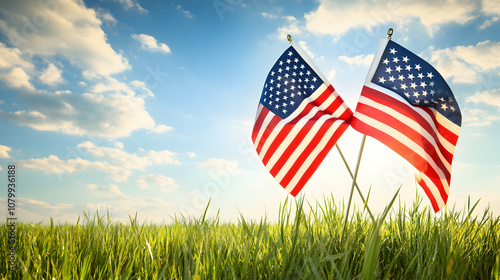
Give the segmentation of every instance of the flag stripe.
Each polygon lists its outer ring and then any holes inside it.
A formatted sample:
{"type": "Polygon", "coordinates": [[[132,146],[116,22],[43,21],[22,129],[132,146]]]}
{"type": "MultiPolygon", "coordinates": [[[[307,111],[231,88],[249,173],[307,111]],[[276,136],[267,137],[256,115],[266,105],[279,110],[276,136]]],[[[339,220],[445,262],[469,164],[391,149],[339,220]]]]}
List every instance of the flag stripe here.
{"type": "Polygon", "coordinates": [[[403,133],[377,120],[357,112],[351,124],[356,130],[369,131],[367,134],[377,139],[402,156],[419,170],[424,170],[429,176],[439,191],[440,195],[444,198],[448,196],[449,187],[447,179],[441,170],[423,148],[415,143],[403,133]]]}
{"type": "Polygon", "coordinates": [[[359,101],[359,107],[358,111],[363,113],[366,115],[374,115],[379,114],[376,118],[383,119],[385,123],[402,132],[405,132],[409,138],[423,147],[434,150],[437,156],[436,161],[442,162],[443,166],[440,168],[445,168],[449,173],[451,170],[451,165],[452,155],[440,145],[436,133],[432,130],[421,129],[422,126],[404,113],[413,108],[409,108],[405,111],[401,112],[391,109],[395,107],[389,107],[373,101],[362,96],[359,101]],[[375,110],[372,113],[371,110],[375,110]]]}

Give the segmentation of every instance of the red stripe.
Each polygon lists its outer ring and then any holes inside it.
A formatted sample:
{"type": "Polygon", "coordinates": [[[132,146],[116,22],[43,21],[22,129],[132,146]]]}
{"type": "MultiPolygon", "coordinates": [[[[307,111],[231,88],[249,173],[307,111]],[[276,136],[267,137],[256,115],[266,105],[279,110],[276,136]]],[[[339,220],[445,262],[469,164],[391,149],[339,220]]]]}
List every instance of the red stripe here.
{"type": "Polygon", "coordinates": [[[435,117],[434,112],[429,108],[425,107],[421,108],[424,110],[432,117],[433,121],[436,125],[436,127],[439,133],[452,144],[453,144],[455,147],[458,140],[458,135],[454,133],[439,122],[437,120],[435,117]]]}
{"type": "MultiPolygon", "coordinates": [[[[387,106],[395,110],[401,114],[404,115],[418,123],[423,128],[433,137],[437,144],[439,149],[444,157],[450,165],[452,162],[453,154],[448,151],[441,143],[437,135],[435,130],[424,117],[415,111],[414,107],[407,103],[403,103],[392,97],[388,95],[375,90],[371,88],[365,86],[363,90],[361,95],[383,105],[387,106]]],[[[435,116],[433,111],[427,108],[423,111],[431,118],[436,125],[436,127],[442,127],[442,125],[437,123],[435,116]]],[[[446,139],[452,143],[453,137],[448,133],[443,135],[446,139]]],[[[363,103],[358,103],[358,106],[362,104],[363,103]]],[[[423,109],[425,107],[417,107],[423,109]]],[[[455,136],[457,135],[451,134],[455,136]]]]}
{"type": "MultiPolygon", "coordinates": [[[[430,142],[417,131],[410,127],[405,124],[393,116],[385,112],[378,109],[365,104],[359,103],[357,109],[357,111],[374,119],[376,119],[395,129],[403,134],[409,138],[424,150],[431,158],[436,164],[438,168],[442,170],[448,182],[450,177],[450,172],[447,168],[443,163],[441,159],[438,155],[436,150],[436,146],[430,142]]],[[[439,142],[434,138],[436,142],[440,143],[439,142]]]]}
{"type": "Polygon", "coordinates": [[[280,183],[284,187],[286,188],[295,175],[310,155],[317,147],[320,142],[325,135],[328,130],[334,124],[335,120],[333,119],[327,119],[321,126],[314,136],[304,149],[300,154],[297,159],[287,172],[287,173],[283,178],[280,183]]]}
{"type": "MultiPolygon", "coordinates": [[[[333,93],[329,91],[334,87],[329,87],[316,99],[307,104],[301,113],[291,121],[283,126],[281,130],[276,136],[266,153],[262,160],[265,166],[274,154],[275,152],[287,137],[290,132],[297,123],[305,117],[315,107],[314,103],[322,103],[318,105],[320,105],[333,93]]],[[[309,121],[316,121],[320,117],[327,114],[331,114],[336,111],[338,107],[342,106],[342,103],[337,102],[337,97],[332,104],[327,108],[323,111],[318,111],[321,113],[316,115],[309,121]]]]}
{"type": "MultiPolygon", "coordinates": [[[[264,131],[261,138],[260,139],[259,143],[255,144],[257,145],[256,150],[259,155],[260,155],[261,150],[267,139],[277,124],[282,120],[279,116],[275,115],[274,114],[271,120],[268,125],[264,128],[261,128],[261,130],[264,129],[264,131]]],[[[269,113],[272,114],[272,112],[269,113]]]]}
{"type": "Polygon", "coordinates": [[[265,107],[261,105],[258,106],[262,106],[262,108],[259,115],[258,115],[253,128],[252,135],[252,140],[254,144],[256,144],[255,142],[262,125],[265,118],[269,112],[269,110],[265,107]]]}
{"type": "Polygon", "coordinates": [[[330,139],[325,147],[324,147],[305,172],[294,188],[290,193],[294,197],[297,195],[317,169],[321,163],[340,137],[345,131],[349,126],[347,123],[343,122],[337,129],[330,139]]]}
{"type": "Polygon", "coordinates": [[[410,163],[423,173],[427,175],[436,186],[439,191],[442,198],[446,201],[448,196],[442,184],[441,179],[433,168],[428,163],[425,159],[408,147],[397,140],[391,136],[381,131],[376,128],[371,126],[356,118],[354,118],[351,124],[353,128],[360,132],[373,137],[381,142],[400,155],[404,158],[410,163]]]}

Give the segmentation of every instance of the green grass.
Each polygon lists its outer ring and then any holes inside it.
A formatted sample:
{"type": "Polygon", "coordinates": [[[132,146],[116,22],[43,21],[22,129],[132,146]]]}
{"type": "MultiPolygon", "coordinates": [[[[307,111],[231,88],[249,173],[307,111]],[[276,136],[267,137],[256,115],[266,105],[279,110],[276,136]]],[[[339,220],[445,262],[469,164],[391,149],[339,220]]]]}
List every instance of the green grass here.
{"type": "Polygon", "coordinates": [[[363,212],[355,211],[349,221],[344,242],[340,242],[345,207],[336,204],[333,197],[325,197],[323,202],[312,205],[302,199],[286,201],[281,205],[277,223],[270,223],[264,217],[259,221],[247,221],[242,215],[237,223],[221,223],[218,217],[207,218],[206,213],[200,218],[175,218],[171,224],[139,224],[136,217],[130,217],[130,222],[126,224],[112,222],[108,212],[105,216],[97,214],[91,216],[84,214],[77,224],[51,225],[22,223],[17,224],[18,270],[13,273],[7,271],[7,225],[0,225],[1,240],[0,279],[286,279],[499,279],[500,259],[500,219],[487,210],[479,215],[473,212],[477,203],[461,211],[445,210],[437,215],[429,208],[420,206],[421,198],[417,198],[411,207],[391,205],[374,222],[363,212]]]}

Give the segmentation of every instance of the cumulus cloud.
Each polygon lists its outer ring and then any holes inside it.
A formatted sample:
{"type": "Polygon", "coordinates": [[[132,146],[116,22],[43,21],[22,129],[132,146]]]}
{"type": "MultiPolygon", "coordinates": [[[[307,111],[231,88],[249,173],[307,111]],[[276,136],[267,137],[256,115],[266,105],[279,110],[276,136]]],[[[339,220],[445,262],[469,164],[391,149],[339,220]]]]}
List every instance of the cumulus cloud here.
{"type": "Polygon", "coordinates": [[[164,132],[172,131],[173,129],[173,127],[164,125],[163,124],[159,124],[161,125],[158,125],[152,129],[153,132],[160,133],[166,133],[164,132]]]}
{"type": "Polygon", "coordinates": [[[17,48],[11,48],[7,47],[4,43],[0,42],[0,69],[10,69],[16,66],[26,69],[33,69],[34,65],[30,62],[26,60],[22,57],[23,55],[21,50],[17,48]]]}
{"type": "Polygon", "coordinates": [[[176,183],[174,179],[161,175],[143,175],[138,178],[136,182],[139,188],[142,189],[150,189],[152,185],[155,186],[159,187],[161,190],[166,191],[178,188],[179,187],[176,183]]]}
{"type": "Polygon", "coordinates": [[[371,28],[386,22],[403,22],[409,19],[417,19],[431,31],[439,27],[439,25],[452,22],[463,23],[467,23],[476,17],[472,14],[478,9],[478,3],[473,1],[463,0],[454,1],[450,0],[440,1],[426,0],[422,1],[404,0],[377,1],[365,0],[342,1],[340,0],[320,0],[320,5],[315,11],[305,14],[306,23],[306,27],[308,31],[319,34],[327,34],[337,36],[343,35],[352,28],[362,27],[371,28]]]}
{"type": "Polygon", "coordinates": [[[181,5],[177,5],[176,9],[177,7],[177,11],[178,10],[183,13],[185,17],[190,18],[194,18],[194,16],[190,11],[183,9],[181,5]]]}
{"type": "Polygon", "coordinates": [[[121,72],[130,68],[128,62],[122,55],[115,52],[106,40],[106,36],[101,27],[101,21],[94,10],[86,8],[82,0],[56,0],[53,5],[45,5],[43,1],[20,0],[3,3],[1,13],[4,19],[0,21],[0,29],[8,39],[11,44],[28,54],[49,57],[57,56],[65,58],[71,63],[84,71],[90,71],[100,75],[107,75],[121,72]]]}
{"type": "Polygon", "coordinates": [[[240,172],[237,162],[228,160],[223,158],[210,158],[203,162],[198,163],[198,167],[209,170],[213,172],[218,173],[227,172],[236,173],[240,172]]]}
{"type": "Polygon", "coordinates": [[[136,10],[140,13],[147,13],[148,11],[141,6],[136,0],[114,0],[117,2],[121,4],[125,10],[136,10]]]}
{"type": "Polygon", "coordinates": [[[7,73],[0,73],[0,79],[4,81],[7,86],[14,88],[22,88],[32,90],[34,90],[34,88],[30,81],[30,77],[22,68],[16,67],[9,72],[7,73]]]}
{"type": "Polygon", "coordinates": [[[343,61],[350,65],[361,65],[370,66],[373,59],[373,54],[369,54],[371,55],[358,55],[353,57],[341,56],[340,55],[338,59],[341,61],[343,61]]]}
{"type": "Polygon", "coordinates": [[[478,83],[478,74],[482,72],[494,70],[497,71],[500,67],[500,42],[494,42],[487,40],[474,45],[464,46],[456,46],[456,47],[433,51],[431,55],[431,60],[443,77],[458,83],[478,83]]]}
{"type": "Polygon", "coordinates": [[[495,122],[500,121],[500,116],[497,114],[493,114],[489,111],[481,109],[475,108],[477,109],[469,109],[465,108],[462,110],[463,116],[463,122],[465,126],[489,126],[493,124],[493,122],[495,122]]]}
{"type": "Polygon", "coordinates": [[[500,89],[496,89],[492,90],[486,91],[480,93],[476,93],[475,95],[468,97],[466,101],[468,102],[477,103],[484,103],[490,105],[495,106],[500,108],[500,89]]]}
{"type": "Polygon", "coordinates": [[[170,47],[163,43],[158,43],[156,39],[152,36],[144,34],[132,34],[132,38],[136,40],[141,44],[141,48],[145,50],[156,52],[167,53],[171,53],[170,47]]]}
{"type": "Polygon", "coordinates": [[[0,145],[0,158],[10,158],[10,157],[8,153],[9,152],[11,151],[11,148],[3,145],[0,145]]]}
{"type": "Polygon", "coordinates": [[[44,83],[48,85],[53,86],[63,82],[63,79],[61,75],[62,71],[56,67],[52,62],[48,66],[42,73],[39,77],[39,80],[44,83]]]}

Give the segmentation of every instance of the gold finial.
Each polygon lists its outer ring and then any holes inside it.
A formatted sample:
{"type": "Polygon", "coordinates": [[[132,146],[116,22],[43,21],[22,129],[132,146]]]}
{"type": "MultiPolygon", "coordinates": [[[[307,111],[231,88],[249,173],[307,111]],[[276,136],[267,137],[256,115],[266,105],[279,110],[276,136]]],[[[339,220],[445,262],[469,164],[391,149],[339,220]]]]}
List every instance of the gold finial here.
{"type": "Polygon", "coordinates": [[[388,39],[392,39],[391,38],[393,34],[393,28],[389,28],[388,33],[387,31],[388,39]]]}
{"type": "Polygon", "coordinates": [[[292,39],[290,34],[287,35],[287,40],[291,43],[292,43],[292,39]]]}

